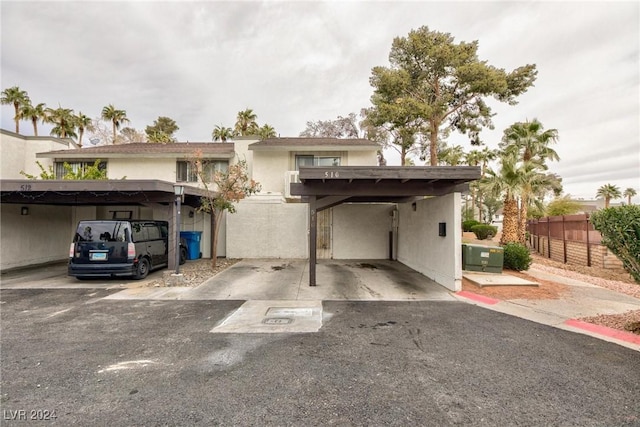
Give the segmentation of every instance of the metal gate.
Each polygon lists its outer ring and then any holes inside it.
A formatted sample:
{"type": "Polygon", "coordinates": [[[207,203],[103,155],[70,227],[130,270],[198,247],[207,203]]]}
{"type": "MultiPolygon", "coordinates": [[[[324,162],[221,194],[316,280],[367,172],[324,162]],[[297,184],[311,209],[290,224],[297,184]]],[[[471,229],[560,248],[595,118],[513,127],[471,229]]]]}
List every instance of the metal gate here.
{"type": "Polygon", "coordinates": [[[332,216],[333,208],[329,208],[317,213],[317,259],[332,259],[332,216]]]}

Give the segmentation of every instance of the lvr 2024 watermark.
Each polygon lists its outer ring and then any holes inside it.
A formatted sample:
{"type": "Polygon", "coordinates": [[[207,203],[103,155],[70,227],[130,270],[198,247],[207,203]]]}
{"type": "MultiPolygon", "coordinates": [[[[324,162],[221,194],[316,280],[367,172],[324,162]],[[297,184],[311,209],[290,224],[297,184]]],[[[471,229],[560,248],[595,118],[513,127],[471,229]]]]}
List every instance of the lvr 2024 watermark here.
{"type": "Polygon", "coordinates": [[[17,410],[3,410],[3,420],[26,421],[52,421],[57,419],[57,415],[55,410],[29,410],[19,409],[17,410]]]}

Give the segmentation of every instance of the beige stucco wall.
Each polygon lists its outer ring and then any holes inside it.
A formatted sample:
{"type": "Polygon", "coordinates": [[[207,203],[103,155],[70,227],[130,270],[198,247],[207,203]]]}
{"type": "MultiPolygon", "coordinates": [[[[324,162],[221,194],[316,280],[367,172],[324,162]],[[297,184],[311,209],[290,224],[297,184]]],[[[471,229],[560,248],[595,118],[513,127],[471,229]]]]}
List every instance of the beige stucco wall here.
{"type": "Polygon", "coordinates": [[[53,165],[53,159],[36,159],[36,153],[73,148],[70,141],[49,137],[43,137],[23,136],[4,130],[0,130],[0,179],[26,179],[20,174],[21,170],[30,175],[38,175],[42,172],[35,162],[38,160],[48,172],[49,166],[53,165]]]}
{"type": "Polygon", "coordinates": [[[127,158],[110,158],[108,161],[107,171],[109,179],[121,179],[124,177],[131,180],[140,179],[156,179],[171,182],[175,182],[176,176],[176,158],[153,158],[149,159],[127,158]]]}
{"type": "Polygon", "coordinates": [[[377,166],[377,153],[375,150],[371,151],[352,151],[348,152],[346,161],[348,166],[377,166]]]}
{"type": "Polygon", "coordinates": [[[392,228],[392,218],[391,214],[396,206],[391,204],[344,204],[333,207],[332,254],[334,259],[389,259],[389,233],[392,228]]]}
{"type": "Polygon", "coordinates": [[[398,260],[449,289],[455,291],[461,290],[462,271],[461,256],[461,200],[460,193],[455,193],[417,201],[414,212],[411,203],[404,203],[399,205],[398,234],[398,260]],[[439,237],[438,232],[438,225],[441,221],[446,223],[446,237],[439,237]]]}
{"type": "Polygon", "coordinates": [[[261,184],[261,193],[284,193],[284,188],[285,171],[293,170],[289,163],[289,152],[283,151],[257,151],[253,153],[253,178],[261,184]]]}
{"type": "Polygon", "coordinates": [[[308,205],[303,203],[284,203],[282,199],[259,196],[255,196],[242,201],[238,204],[236,213],[227,215],[227,258],[308,258],[308,205]]]}
{"type": "Polygon", "coordinates": [[[2,224],[0,231],[0,270],[66,260],[68,256],[72,233],[72,207],[65,206],[35,205],[1,204],[0,209],[2,224]],[[29,215],[21,215],[21,207],[26,205],[29,209],[29,215]]]}

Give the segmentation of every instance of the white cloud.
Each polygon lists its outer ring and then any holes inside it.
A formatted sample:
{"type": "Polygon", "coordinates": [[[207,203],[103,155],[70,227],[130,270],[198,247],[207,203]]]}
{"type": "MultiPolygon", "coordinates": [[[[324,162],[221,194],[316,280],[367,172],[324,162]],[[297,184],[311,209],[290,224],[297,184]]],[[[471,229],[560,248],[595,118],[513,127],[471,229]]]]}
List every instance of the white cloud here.
{"type": "MultiPolygon", "coordinates": [[[[392,40],[422,25],[451,34],[458,41],[478,41],[480,58],[507,70],[534,62],[540,71],[534,87],[521,97],[517,106],[506,106],[493,101],[495,130],[482,132],[487,145],[496,147],[505,128],[514,122],[538,117],[547,128],[558,128],[560,162],[552,168],[563,176],[566,192],[591,197],[601,184],[620,182],[620,186],[640,188],[640,7],[637,2],[376,2],[372,1],[344,2],[137,2],[1,2],[2,89],[17,84],[37,102],[68,107],[94,117],[109,103],[126,110],[133,126],[142,130],[160,115],[173,117],[180,127],[180,140],[207,141],[215,124],[233,125],[237,111],[252,107],[261,123],[268,122],[283,136],[298,135],[307,121],[333,118],[368,107],[372,91],[369,82],[372,66],[387,65],[392,40]]],[[[12,108],[3,105],[1,126],[12,130],[12,108]]],[[[463,136],[452,136],[451,142],[469,147],[463,136]]]]}

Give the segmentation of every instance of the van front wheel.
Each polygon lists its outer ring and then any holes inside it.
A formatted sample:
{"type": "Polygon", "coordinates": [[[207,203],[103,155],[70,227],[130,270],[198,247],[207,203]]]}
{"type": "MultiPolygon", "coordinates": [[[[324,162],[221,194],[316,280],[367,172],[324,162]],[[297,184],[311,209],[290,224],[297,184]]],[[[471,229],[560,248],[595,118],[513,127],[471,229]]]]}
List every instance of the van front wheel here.
{"type": "Polygon", "coordinates": [[[140,258],[137,265],[136,271],[134,275],[134,279],[138,280],[146,278],[149,272],[150,266],[150,265],[149,261],[145,258],[140,258]]]}

